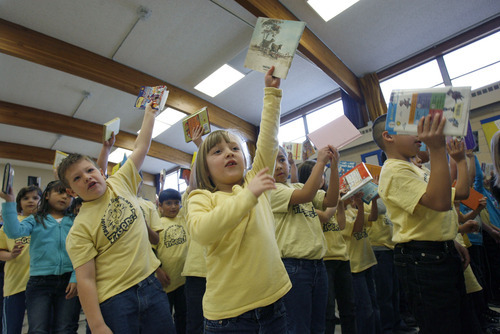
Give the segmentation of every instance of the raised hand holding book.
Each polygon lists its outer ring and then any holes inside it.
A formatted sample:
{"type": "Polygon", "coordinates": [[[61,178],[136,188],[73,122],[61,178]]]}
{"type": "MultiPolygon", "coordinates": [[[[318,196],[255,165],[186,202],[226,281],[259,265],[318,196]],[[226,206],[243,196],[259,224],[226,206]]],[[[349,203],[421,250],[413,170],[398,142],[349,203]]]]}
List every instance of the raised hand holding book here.
{"type": "Polygon", "coordinates": [[[345,115],[341,115],[341,116],[308,135],[307,136],[316,147],[319,148],[331,145],[338,149],[339,149],[353,141],[361,136],[361,134],[345,115]]]}
{"type": "Polygon", "coordinates": [[[201,127],[203,131],[202,136],[211,132],[211,131],[207,107],[204,107],[191,115],[185,118],[182,122],[185,139],[186,143],[192,141],[192,136],[193,132],[196,127],[201,127]]]}
{"type": "Polygon", "coordinates": [[[135,107],[142,110],[145,110],[147,103],[153,102],[152,108],[163,112],[168,96],[169,92],[166,85],[161,85],[152,87],[146,86],[141,87],[137,98],[135,103],[135,107]]]}
{"type": "Polygon", "coordinates": [[[119,133],[120,127],[120,119],[121,118],[117,117],[107,122],[103,125],[103,133],[102,142],[108,141],[111,137],[113,132],[115,136],[119,133]]]}

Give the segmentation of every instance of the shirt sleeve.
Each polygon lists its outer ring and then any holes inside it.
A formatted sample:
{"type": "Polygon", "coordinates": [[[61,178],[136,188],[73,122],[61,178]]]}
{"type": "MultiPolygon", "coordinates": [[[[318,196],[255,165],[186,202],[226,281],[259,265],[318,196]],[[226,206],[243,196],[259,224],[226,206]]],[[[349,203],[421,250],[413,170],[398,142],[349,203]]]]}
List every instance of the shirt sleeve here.
{"type": "Polygon", "coordinates": [[[98,253],[92,240],[90,235],[79,229],[74,226],[68,234],[66,241],[66,247],[68,254],[75,269],[79,267],[88,262],[96,257],[98,253]]]}
{"type": "Polygon", "coordinates": [[[271,195],[271,204],[273,213],[283,213],[288,212],[291,197],[293,193],[296,189],[278,183],[276,185],[276,189],[272,190],[271,195]]]}

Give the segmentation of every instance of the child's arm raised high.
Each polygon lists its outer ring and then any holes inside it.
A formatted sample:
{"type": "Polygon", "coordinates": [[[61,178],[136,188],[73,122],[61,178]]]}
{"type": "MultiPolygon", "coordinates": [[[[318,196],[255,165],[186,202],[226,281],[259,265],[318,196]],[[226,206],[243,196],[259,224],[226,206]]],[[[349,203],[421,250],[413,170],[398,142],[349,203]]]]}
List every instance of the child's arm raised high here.
{"type": "Polygon", "coordinates": [[[148,104],[147,103],[142,124],[140,131],[138,135],[134,144],[134,148],[132,153],[129,158],[135,165],[137,170],[140,170],[149,149],[152,137],[152,133],[156,115],[158,111],[152,108],[152,102],[148,104]]]}
{"type": "Polygon", "coordinates": [[[450,141],[447,145],[448,154],[455,161],[457,169],[457,181],[455,187],[455,199],[460,200],[467,199],[469,196],[470,189],[468,172],[467,163],[465,155],[465,146],[463,141],[459,141],[455,139],[450,141]]]}

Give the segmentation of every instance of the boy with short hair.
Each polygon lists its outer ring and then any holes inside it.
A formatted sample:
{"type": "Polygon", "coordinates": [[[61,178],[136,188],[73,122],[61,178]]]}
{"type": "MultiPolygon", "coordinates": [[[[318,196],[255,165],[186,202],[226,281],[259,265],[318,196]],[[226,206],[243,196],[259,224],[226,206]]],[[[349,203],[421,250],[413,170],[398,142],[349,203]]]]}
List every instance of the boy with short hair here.
{"type": "Polygon", "coordinates": [[[136,140],[133,152],[116,174],[105,180],[103,171],[98,169],[90,158],[77,154],[72,154],[62,161],[58,168],[58,175],[68,188],[69,193],[76,194],[84,200],[82,207],[66,240],[66,247],[76,272],[79,296],[90,330],[94,333],[172,333],[174,329],[169,307],[168,299],[154,273],[160,264],[151,249],[143,215],[136,194],[141,178],[138,172],[149,149],[156,111],[148,104],[145,112],[141,130],[136,140]]]}
{"type": "Polygon", "coordinates": [[[466,318],[464,305],[465,287],[460,256],[455,247],[454,240],[457,234],[458,224],[457,214],[453,208],[453,200],[468,198],[467,166],[463,144],[451,143],[448,147],[451,156],[457,163],[459,173],[456,188],[452,189],[443,131],[446,121],[442,115],[437,114],[434,118],[430,115],[420,119],[418,126],[418,136],[389,134],[385,129],[386,115],[378,117],[373,124],[373,136],[376,143],[387,155],[388,159],[384,164],[381,172],[378,191],[387,208],[387,212],[394,226],[395,262],[404,289],[408,292],[409,302],[422,333],[461,333],[461,320],[466,318]],[[422,141],[429,148],[432,167],[430,174],[414,165],[410,159],[419,152],[422,141]]]}

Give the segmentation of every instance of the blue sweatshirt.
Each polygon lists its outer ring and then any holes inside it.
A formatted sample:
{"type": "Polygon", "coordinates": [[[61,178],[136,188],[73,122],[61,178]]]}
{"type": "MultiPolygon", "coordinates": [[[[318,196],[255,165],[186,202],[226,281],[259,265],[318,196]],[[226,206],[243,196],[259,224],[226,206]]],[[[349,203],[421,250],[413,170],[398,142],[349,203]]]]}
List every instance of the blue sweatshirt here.
{"type": "Polygon", "coordinates": [[[45,227],[36,221],[33,215],[29,216],[20,223],[17,218],[16,203],[12,202],[2,203],[2,214],[4,221],[4,231],[8,238],[14,239],[25,236],[31,236],[30,247],[30,276],[60,275],[70,272],[72,273],[70,282],[76,283],[76,277],[69,257],[66,250],[65,245],[66,238],[74,220],[74,216],[65,216],[59,224],[49,213],[44,220],[45,227]]]}

